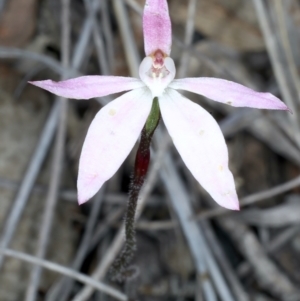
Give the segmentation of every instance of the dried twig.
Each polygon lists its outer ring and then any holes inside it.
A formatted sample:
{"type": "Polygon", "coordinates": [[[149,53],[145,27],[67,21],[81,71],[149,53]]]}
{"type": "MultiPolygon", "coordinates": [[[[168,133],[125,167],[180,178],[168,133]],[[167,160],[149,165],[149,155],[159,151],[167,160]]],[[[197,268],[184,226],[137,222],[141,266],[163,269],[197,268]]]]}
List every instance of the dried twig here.
{"type": "Polygon", "coordinates": [[[283,204],[264,209],[252,208],[243,211],[237,214],[232,214],[230,217],[243,222],[243,223],[263,227],[269,227],[276,228],[298,224],[300,224],[299,215],[300,217],[300,207],[299,200],[296,202],[287,202],[283,204]]]}
{"type": "Polygon", "coordinates": [[[110,19],[109,20],[109,15],[108,0],[102,0],[101,11],[101,20],[102,24],[101,28],[103,29],[103,34],[105,38],[106,44],[105,42],[106,48],[106,52],[108,60],[109,70],[109,75],[115,66],[114,61],[115,60],[114,55],[114,47],[113,36],[110,19]]]}
{"type": "Polygon", "coordinates": [[[216,236],[210,224],[206,221],[202,221],[201,224],[204,234],[207,239],[212,251],[214,254],[228,281],[230,286],[232,289],[237,301],[249,301],[250,299],[248,295],[243,288],[241,283],[230,264],[216,236]]]}
{"type": "MultiPolygon", "coordinates": [[[[185,46],[188,47],[191,45],[194,31],[196,10],[197,0],[190,0],[188,5],[188,9],[186,21],[186,26],[184,42],[185,46]]],[[[183,50],[183,52],[181,56],[180,65],[180,66],[177,73],[179,78],[182,78],[186,76],[186,73],[188,69],[189,63],[189,58],[190,56],[188,52],[183,50]]]]}
{"type": "Polygon", "coordinates": [[[300,300],[299,292],[289,279],[280,271],[272,261],[268,258],[261,245],[252,231],[250,231],[248,227],[241,223],[229,218],[223,217],[217,220],[223,229],[225,229],[228,234],[233,239],[235,244],[251,265],[255,273],[259,285],[271,293],[274,297],[278,297],[284,300],[300,300]]]}
{"type": "MultiPolygon", "coordinates": [[[[46,201],[46,205],[44,210],[43,223],[40,233],[36,254],[37,258],[44,258],[46,253],[53,221],[58,192],[59,188],[64,155],[67,113],[68,107],[67,99],[62,98],[55,101],[59,102],[59,119],[57,136],[55,142],[54,155],[51,174],[50,185],[46,201]]],[[[62,0],[62,12],[61,16],[62,32],[61,42],[62,56],[62,66],[67,68],[69,64],[70,40],[70,0],[62,0]]],[[[40,266],[35,266],[31,273],[30,282],[27,288],[26,297],[26,301],[32,301],[36,300],[37,291],[40,281],[42,270],[40,266]]],[[[61,79],[66,79],[67,75],[63,75],[61,79]]]]}
{"type": "Polygon", "coordinates": [[[122,217],[123,217],[125,209],[124,207],[119,207],[107,215],[103,223],[99,224],[95,230],[93,236],[89,242],[89,243],[88,247],[89,251],[94,249],[99,243],[102,238],[103,240],[103,238],[111,226],[117,223],[118,220],[122,217]]]}
{"type": "Polygon", "coordinates": [[[97,53],[100,69],[101,70],[103,75],[106,75],[110,73],[110,69],[108,65],[109,62],[105,54],[105,47],[99,27],[97,22],[96,21],[93,27],[93,38],[95,45],[97,53]]]}
{"type": "Polygon", "coordinates": [[[273,253],[277,251],[281,248],[294,237],[300,232],[300,226],[298,225],[290,227],[286,229],[285,229],[272,240],[270,241],[266,247],[266,251],[269,253],[273,253]]]}
{"type": "Polygon", "coordinates": [[[278,83],[281,91],[282,91],[283,97],[287,104],[294,113],[294,116],[290,115],[290,118],[292,122],[294,133],[295,141],[300,149],[300,136],[299,127],[300,123],[296,105],[294,102],[294,98],[289,87],[289,83],[286,76],[286,70],[283,66],[277,40],[271,29],[269,17],[264,3],[262,0],[253,0],[256,10],[259,22],[265,39],[267,48],[278,83]]]}
{"type": "Polygon", "coordinates": [[[94,21],[96,14],[100,7],[100,1],[92,1],[91,5],[91,9],[88,10],[88,15],[85,19],[80,36],[76,44],[73,57],[72,60],[72,66],[75,66],[76,69],[80,66],[84,57],[83,56],[88,45],[92,34],[92,30],[94,25],[94,21]]]}
{"type": "Polygon", "coordinates": [[[280,35],[282,41],[282,45],[287,59],[289,71],[291,75],[291,78],[294,84],[295,89],[297,90],[298,96],[298,102],[300,99],[300,79],[299,74],[297,70],[297,66],[295,62],[291,46],[291,43],[288,34],[288,30],[286,24],[287,13],[286,8],[286,1],[280,0],[274,2],[275,10],[278,16],[278,23],[280,35]]]}
{"type": "Polygon", "coordinates": [[[117,18],[123,44],[125,48],[125,54],[128,64],[130,71],[131,76],[139,78],[139,72],[138,74],[140,60],[139,55],[134,39],[132,31],[130,29],[129,21],[123,0],[113,0],[114,10],[117,18]]]}
{"type": "Polygon", "coordinates": [[[8,249],[0,249],[0,253],[6,256],[16,258],[32,264],[37,265],[50,270],[72,278],[85,284],[93,287],[93,288],[103,292],[119,300],[127,301],[127,297],[122,293],[111,287],[99,281],[95,281],[95,280],[81,273],[79,273],[73,270],[58,264],[45,260],[36,257],[20,252],[8,249]]]}
{"type": "MultiPolygon", "coordinates": [[[[81,61],[82,59],[82,53],[84,53],[90,40],[92,34],[93,35],[93,39],[96,47],[97,53],[99,60],[100,68],[103,74],[109,74],[109,69],[104,46],[102,35],[100,32],[100,27],[97,22],[96,15],[100,8],[101,8],[105,5],[104,1],[100,2],[95,0],[93,1],[85,0],[84,2],[88,13],[85,19],[80,36],[80,38],[77,44],[76,52],[81,61]]],[[[77,57],[74,57],[75,62],[77,57]]]]}
{"type": "Polygon", "coordinates": [[[174,229],[174,227],[178,227],[180,226],[178,222],[171,220],[169,221],[163,221],[149,222],[141,221],[136,224],[136,229],[139,230],[154,231],[163,230],[167,230],[174,229]]]}
{"type": "Polygon", "coordinates": [[[67,76],[79,76],[80,74],[74,67],[72,68],[65,69],[61,64],[61,63],[54,59],[48,56],[41,54],[35,53],[31,51],[16,48],[12,47],[0,47],[0,58],[5,59],[14,59],[19,58],[36,61],[48,67],[54,71],[55,72],[61,75],[67,73],[67,76]]]}
{"type": "MultiPolygon", "coordinates": [[[[102,204],[105,187],[103,187],[97,194],[94,198],[90,214],[83,237],[79,246],[76,253],[75,257],[71,266],[73,270],[79,270],[87,254],[90,249],[89,247],[90,241],[92,237],[94,228],[96,224],[100,209],[102,204]]],[[[68,298],[73,285],[73,281],[71,279],[63,278],[49,291],[46,297],[46,301],[51,301],[58,300],[62,301],[68,298]]]]}
{"type": "MultiPolygon", "coordinates": [[[[12,210],[8,217],[6,221],[1,239],[0,246],[2,248],[6,248],[9,244],[14,234],[20,218],[23,211],[25,207],[31,191],[38,174],[43,161],[46,155],[56,128],[57,124],[59,109],[59,104],[57,101],[53,106],[53,107],[48,118],[41,134],[40,139],[29,163],[28,168],[24,176],[16,197],[13,203],[12,210]]],[[[1,268],[4,259],[0,256],[0,266],[1,268]]]]}
{"type": "Polygon", "coordinates": [[[128,5],[135,11],[140,15],[142,15],[143,11],[143,8],[134,0],[125,0],[128,5]]]}
{"type": "MultiPolygon", "coordinates": [[[[290,190],[300,185],[300,176],[296,178],[283,184],[277,186],[268,190],[253,194],[249,196],[245,197],[240,200],[240,207],[242,207],[250,205],[278,195],[285,192],[290,190]]],[[[204,211],[196,216],[195,218],[198,220],[215,217],[229,213],[231,212],[221,207],[219,207],[206,211],[204,211]]]]}
{"type": "MultiPolygon", "coordinates": [[[[111,205],[117,205],[124,206],[125,203],[128,197],[126,193],[109,193],[109,192],[105,194],[103,201],[111,205]]],[[[77,191],[74,189],[62,189],[59,193],[59,199],[69,202],[77,202],[77,191]]],[[[20,183],[16,181],[12,181],[4,178],[0,178],[0,187],[12,191],[16,191],[20,187],[20,183]]],[[[44,195],[47,191],[47,186],[41,185],[35,185],[32,189],[32,195],[44,195]]],[[[156,195],[149,197],[148,201],[148,205],[153,206],[158,206],[162,203],[163,197],[156,195]]]]}

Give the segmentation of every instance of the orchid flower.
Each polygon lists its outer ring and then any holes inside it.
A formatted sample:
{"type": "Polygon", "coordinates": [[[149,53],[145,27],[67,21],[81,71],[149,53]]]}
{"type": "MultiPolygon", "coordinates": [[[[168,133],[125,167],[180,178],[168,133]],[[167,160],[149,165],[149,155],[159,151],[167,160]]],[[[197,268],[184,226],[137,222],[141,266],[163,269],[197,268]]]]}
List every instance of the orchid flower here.
{"type": "Polygon", "coordinates": [[[126,91],[130,91],[117,98],[102,108],[95,117],[90,126],[83,145],[79,166],[78,183],[78,200],[80,205],[94,196],[104,183],[113,176],[126,158],[136,142],[145,124],[151,110],[153,101],[158,99],[159,108],[166,127],[178,151],[187,167],[196,179],[218,204],[228,209],[239,210],[239,205],[233,177],[228,165],[228,152],[223,135],[215,119],[199,105],[182,96],[177,90],[184,90],[199,94],[215,101],[237,107],[249,107],[262,109],[289,110],[281,100],[269,93],[259,93],[237,83],[217,78],[193,78],[175,79],[176,68],[170,56],[172,39],[171,34],[171,24],[166,0],[146,0],[143,17],[144,44],[146,56],[141,63],[139,70],[140,79],[127,77],[107,76],[85,76],[58,82],[50,80],[31,82],[32,84],[65,98],[88,99],[126,91]]]}

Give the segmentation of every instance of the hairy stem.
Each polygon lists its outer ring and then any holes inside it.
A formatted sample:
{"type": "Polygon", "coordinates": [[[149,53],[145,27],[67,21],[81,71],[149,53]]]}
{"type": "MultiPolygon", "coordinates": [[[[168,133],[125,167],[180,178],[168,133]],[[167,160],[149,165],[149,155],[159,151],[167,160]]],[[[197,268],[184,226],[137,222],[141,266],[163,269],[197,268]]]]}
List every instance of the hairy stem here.
{"type": "Polygon", "coordinates": [[[125,245],[123,250],[112,266],[111,271],[112,277],[117,280],[121,281],[129,277],[133,277],[135,273],[136,269],[132,267],[128,267],[130,262],[132,259],[136,249],[135,226],[134,228],[135,220],[135,215],[139,194],[145,180],[150,160],[150,146],[153,135],[160,119],[160,112],[157,98],[154,98],[151,110],[145,125],[141,133],[140,143],[138,148],[135,161],[134,174],[130,186],[128,203],[127,204],[127,210],[125,218],[125,245]]]}

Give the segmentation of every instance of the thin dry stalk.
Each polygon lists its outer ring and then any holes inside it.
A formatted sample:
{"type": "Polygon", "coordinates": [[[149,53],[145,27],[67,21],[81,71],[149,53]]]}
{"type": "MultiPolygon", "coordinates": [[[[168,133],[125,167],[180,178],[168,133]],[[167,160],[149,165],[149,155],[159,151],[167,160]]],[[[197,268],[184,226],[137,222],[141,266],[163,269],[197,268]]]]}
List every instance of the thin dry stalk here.
{"type": "Polygon", "coordinates": [[[241,301],[251,301],[249,296],[244,289],[241,283],[231,265],[228,261],[227,257],[224,253],[223,249],[218,240],[210,224],[206,221],[202,221],[201,224],[204,233],[211,248],[211,249],[215,256],[226,277],[229,284],[232,289],[235,296],[236,300],[241,301]]]}
{"type": "Polygon", "coordinates": [[[263,248],[251,230],[245,225],[230,218],[222,217],[217,221],[233,240],[237,247],[250,264],[254,271],[258,284],[275,297],[284,300],[293,301],[300,300],[299,292],[293,284],[275,264],[270,259],[265,252],[263,248]]]}
{"type": "Polygon", "coordinates": [[[81,74],[77,71],[76,71],[75,67],[71,68],[67,68],[67,69],[61,65],[61,63],[54,59],[48,56],[41,54],[35,53],[31,51],[16,48],[12,47],[0,47],[0,58],[5,59],[16,59],[20,58],[28,60],[32,60],[40,63],[46,66],[55,72],[61,75],[65,74],[68,76],[78,76],[81,74]]]}
{"type": "Polygon", "coordinates": [[[266,247],[266,251],[269,253],[274,253],[280,249],[290,241],[294,237],[300,232],[300,226],[298,225],[287,228],[287,229],[284,230],[274,238],[270,241],[266,247]]]}
{"type": "MultiPolygon", "coordinates": [[[[79,246],[72,264],[71,263],[71,268],[76,271],[79,270],[83,262],[86,257],[86,255],[90,249],[89,246],[98,217],[99,213],[103,200],[104,193],[105,187],[103,187],[97,194],[94,198],[89,218],[88,219],[83,237],[79,246]]],[[[63,278],[57,282],[55,286],[49,292],[46,297],[46,301],[51,301],[58,300],[63,301],[68,298],[74,283],[73,279],[63,278]]]]}
{"type": "Polygon", "coordinates": [[[295,104],[293,95],[291,94],[291,90],[287,79],[286,72],[287,71],[284,67],[282,63],[282,58],[280,50],[278,41],[276,40],[276,36],[272,31],[270,24],[270,18],[263,0],[253,0],[254,4],[257,14],[260,25],[263,33],[267,48],[278,83],[284,99],[289,107],[294,113],[294,115],[290,115],[290,119],[292,123],[292,128],[294,132],[295,141],[299,148],[300,148],[299,116],[297,110],[297,105],[295,104]]]}
{"type": "Polygon", "coordinates": [[[44,268],[61,274],[79,281],[84,284],[91,286],[95,289],[105,293],[119,300],[127,301],[127,296],[122,293],[111,287],[99,281],[95,281],[95,280],[89,277],[84,274],[80,273],[56,263],[38,258],[24,253],[8,249],[0,249],[0,253],[6,256],[18,259],[36,265],[38,265],[44,268]]]}
{"type": "MultiPolygon", "coordinates": [[[[27,202],[36,179],[51,143],[57,124],[59,109],[59,103],[56,101],[52,108],[48,118],[42,131],[40,139],[29,163],[28,168],[25,173],[16,197],[13,203],[12,209],[5,223],[3,232],[0,244],[0,248],[5,248],[9,245],[16,230],[18,224],[27,202]]],[[[0,256],[0,269],[2,266],[4,257],[0,256]]]]}
{"type": "Polygon", "coordinates": [[[137,13],[140,15],[142,15],[143,11],[143,9],[140,4],[139,4],[134,0],[125,0],[128,5],[137,13]]]}
{"type": "Polygon", "coordinates": [[[101,28],[103,29],[103,33],[106,43],[105,42],[106,48],[106,52],[108,60],[108,65],[109,67],[108,74],[111,74],[111,71],[114,70],[115,65],[114,62],[114,47],[113,36],[110,19],[109,18],[109,13],[108,4],[109,0],[102,0],[101,11],[101,19],[102,23],[101,24],[101,28]]]}
{"type": "Polygon", "coordinates": [[[140,61],[139,55],[133,35],[133,33],[130,27],[129,20],[125,6],[123,0],[114,0],[113,3],[114,9],[118,23],[122,41],[125,48],[125,54],[129,69],[132,77],[139,78],[139,73],[138,73],[140,61]]]}
{"type": "MultiPolygon", "coordinates": [[[[271,198],[278,195],[288,191],[300,185],[300,176],[296,178],[283,184],[279,185],[268,190],[253,194],[249,196],[245,197],[240,200],[240,206],[241,208],[245,206],[251,205],[269,198],[271,198]]],[[[230,213],[230,211],[220,207],[205,211],[204,211],[196,216],[194,219],[199,220],[216,217],[219,216],[230,213]]]]}
{"type": "MultiPolygon", "coordinates": [[[[60,105],[59,112],[60,110],[58,129],[54,151],[54,155],[51,174],[50,185],[46,201],[43,219],[43,224],[40,233],[36,254],[37,258],[44,258],[46,254],[50,236],[55,210],[60,182],[63,163],[65,145],[66,129],[66,125],[68,106],[67,99],[59,98],[60,105]]],[[[62,0],[62,12],[61,16],[62,32],[61,42],[62,56],[62,65],[67,68],[69,64],[70,42],[70,0],[62,0]]],[[[38,287],[40,282],[42,271],[41,266],[35,266],[32,270],[29,283],[26,294],[26,301],[32,301],[36,300],[38,287]]],[[[66,79],[66,75],[63,75],[62,79],[66,79]]]]}
{"type": "MultiPolygon", "coordinates": [[[[196,12],[197,0],[190,0],[188,4],[188,8],[186,21],[186,25],[184,41],[185,47],[187,48],[191,45],[193,37],[195,22],[195,16],[196,12]]],[[[189,66],[189,60],[190,56],[188,52],[184,50],[183,51],[180,61],[179,68],[177,72],[179,78],[181,78],[185,77],[189,66]]]]}
{"type": "Polygon", "coordinates": [[[300,100],[300,78],[297,69],[293,53],[289,36],[286,22],[287,17],[286,4],[283,0],[279,0],[274,2],[275,10],[277,14],[278,18],[278,25],[283,48],[287,59],[289,71],[291,75],[291,78],[294,84],[295,89],[297,90],[298,96],[298,103],[300,100]]]}

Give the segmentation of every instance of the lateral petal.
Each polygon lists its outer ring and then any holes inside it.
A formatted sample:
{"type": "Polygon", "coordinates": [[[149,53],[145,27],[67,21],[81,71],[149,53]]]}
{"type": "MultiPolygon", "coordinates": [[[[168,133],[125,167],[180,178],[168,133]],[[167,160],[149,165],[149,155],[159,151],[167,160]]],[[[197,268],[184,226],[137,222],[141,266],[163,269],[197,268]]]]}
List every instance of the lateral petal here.
{"type": "Polygon", "coordinates": [[[265,93],[257,92],[240,84],[222,79],[202,77],[203,78],[187,78],[174,80],[168,87],[178,90],[185,90],[202,95],[215,101],[238,107],[247,107],[263,109],[284,110],[289,110],[289,108],[279,99],[270,93],[265,93]]]}
{"type": "Polygon", "coordinates": [[[83,146],[80,159],[77,185],[78,189],[78,201],[80,205],[90,199],[101,187],[107,180],[113,176],[128,155],[137,140],[149,114],[152,103],[151,93],[148,88],[142,88],[127,93],[116,99],[101,109],[95,117],[90,126],[86,137],[83,146]]]}
{"type": "Polygon", "coordinates": [[[239,205],[233,177],[228,167],[228,152],[223,135],[217,123],[208,112],[198,105],[192,102],[174,90],[168,89],[164,95],[158,99],[161,111],[162,117],[169,133],[173,140],[174,144],[186,165],[196,179],[218,204],[226,208],[235,210],[239,210],[239,205]]]}
{"type": "Polygon", "coordinates": [[[155,51],[160,50],[169,56],[171,51],[172,37],[171,21],[170,20],[167,1],[165,0],[146,0],[143,17],[144,44],[146,56],[152,55],[155,51]]]}
{"type": "Polygon", "coordinates": [[[126,77],[108,76],[99,76],[96,75],[92,76],[84,76],[66,80],[57,82],[50,80],[36,81],[28,82],[36,86],[44,89],[56,95],[67,98],[78,99],[88,99],[96,97],[100,97],[112,94],[135,89],[142,87],[146,85],[140,80],[135,78],[126,77]]]}

